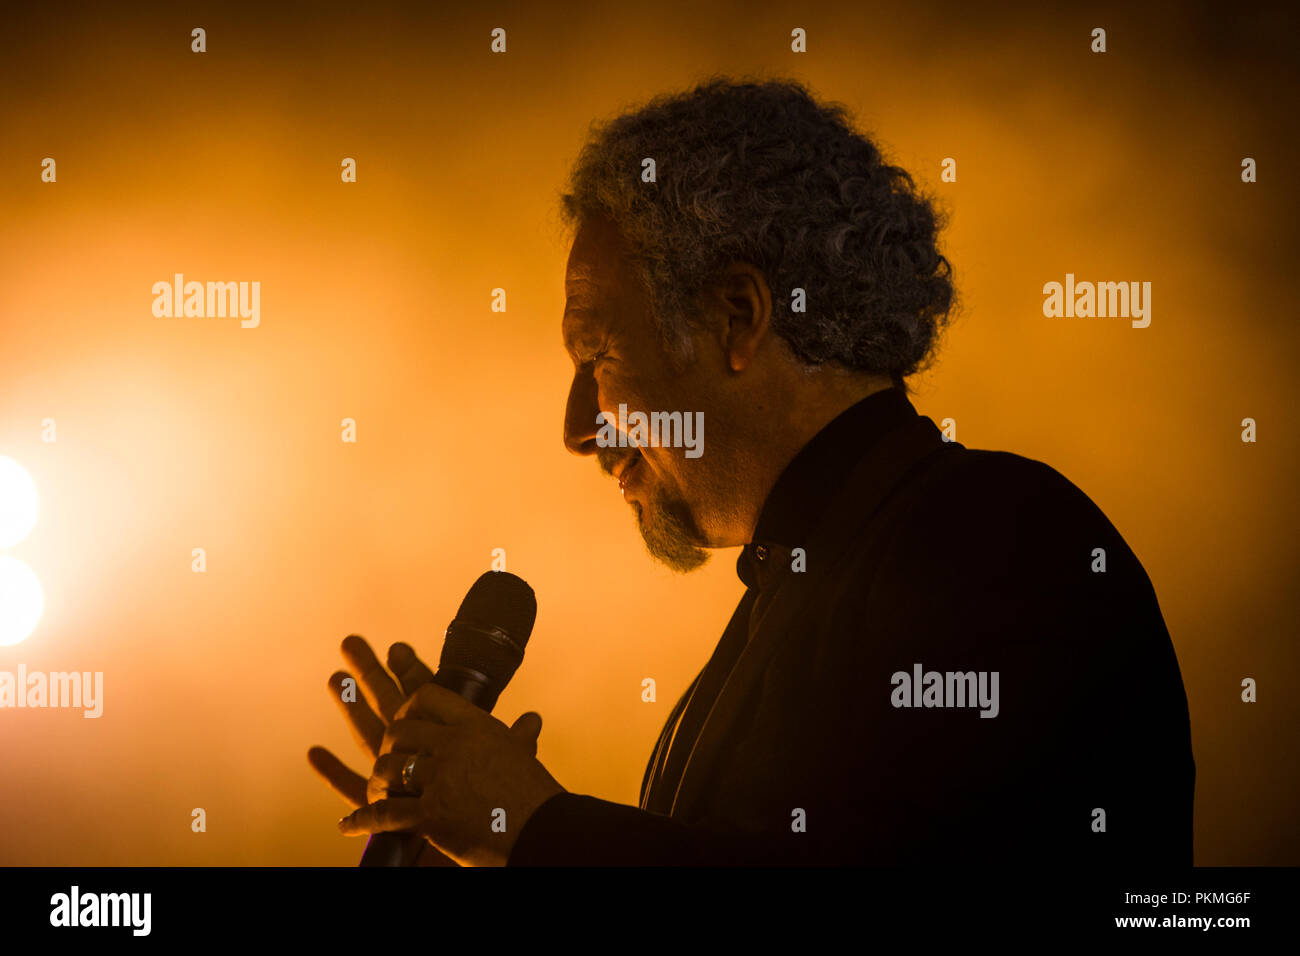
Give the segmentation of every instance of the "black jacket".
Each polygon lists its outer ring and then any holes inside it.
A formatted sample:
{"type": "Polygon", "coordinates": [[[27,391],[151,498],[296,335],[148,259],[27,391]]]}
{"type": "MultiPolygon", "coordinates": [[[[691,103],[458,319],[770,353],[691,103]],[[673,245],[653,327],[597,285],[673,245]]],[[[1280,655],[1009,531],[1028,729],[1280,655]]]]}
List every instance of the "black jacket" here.
{"type": "Polygon", "coordinates": [[[831,423],[790,465],[767,501],[753,542],[742,552],[738,571],[749,586],[712,658],[673,710],[646,772],[639,809],[568,792],[551,798],[525,823],[508,865],[735,864],[783,863],[972,866],[1034,861],[1059,865],[1191,865],[1194,768],[1186,699],[1175,654],[1149,578],[1121,536],[1085,494],[1043,462],[945,441],[931,419],[919,416],[901,391],[893,389],[869,397],[831,423]]]}

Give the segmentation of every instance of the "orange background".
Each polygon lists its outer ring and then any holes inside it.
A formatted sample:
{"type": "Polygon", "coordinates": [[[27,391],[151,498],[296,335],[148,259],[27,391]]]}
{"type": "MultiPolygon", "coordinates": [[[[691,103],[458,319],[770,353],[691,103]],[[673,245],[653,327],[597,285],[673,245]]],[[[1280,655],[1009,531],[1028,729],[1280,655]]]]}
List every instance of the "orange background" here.
{"type": "MultiPolygon", "coordinates": [[[[44,583],[46,615],[25,643],[0,650],[0,669],[104,671],[104,717],[86,721],[77,710],[0,710],[0,864],[354,864],[364,845],[333,830],[345,807],[307,767],[305,749],[318,742],[363,765],[325,684],[346,633],[409,643],[433,660],[459,600],[499,546],[539,594],[540,612],[526,661],[495,711],[507,723],[529,708],[544,715],[540,757],[567,789],[631,803],[666,712],[709,655],[741,591],[729,550],[698,574],[679,578],[649,560],[614,483],[561,447],[561,416],[571,368],[559,340],[565,241],[555,202],[589,122],[717,71],[796,76],[841,103],[953,214],[945,243],[964,302],[934,371],[913,381],[920,413],[956,420],[958,441],[1046,460],[1084,489],[1124,534],[1150,573],[1177,648],[1189,696],[1197,770],[1198,864],[1300,863],[1296,825],[1296,395],[1294,74],[1285,66],[1294,25],[1236,5],[1233,18],[1173,19],[1089,3],[1085,12],[964,13],[956,6],[775,5],[674,3],[607,8],[500,4],[472,13],[360,4],[269,14],[254,4],[12,13],[0,42],[0,324],[0,451],[27,467],[41,495],[41,516],[29,539],[5,552],[27,561],[44,583]],[[154,319],[151,285],[178,272],[198,281],[261,281],[261,328],[242,330],[237,319],[154,319]],[[1152,281],[1152,321],[1043,318],[1043,282],[1077,279],[1152,281]],[[1110,53],[1089,53],[1092,27],[1106,27],[1110,53]],[[508,54],[489,54],[489,31],[507,28],[508,54]],[[808,54],[789,53],[791,27],[808,30],[808,54]],[[1258,159],[1259,183],[1240,183],[1241,157],[1258,159]],[[207,28],[208,53],[189,52],[192,27],[207,28]],[[359,182],[340,183],[342,157],[357,158],[359,182]],[[1259,681],[1259,703],[1239,701],[1244,676],[1259,681]],[[1258,444],[1239,441],[1245,416],[1259,421],[1258,444]],[[358,444],[340,442],[342,418],[357,419],[358,444]],[[58,160],[58,183],[39,181],[44,156],[58,160]],[[958,182],[938,181],[946,156],[958,159],[958,182]],[[207,549],[207,574],[190,572],[193,547],[207,549]],[[640,701],[642,678],[658,680],[658,702],[640,701]],[[192,808],[207,810],[207,833],[190,832],[192,808]],[[489,310],[496,286],[507,289],[508,312],[489,310]],[[40,442],[45,417],[56,419],[58,442],[40,442]]],[[[1150,746],[1140,727],[1114,747],[1150,746]]]]}

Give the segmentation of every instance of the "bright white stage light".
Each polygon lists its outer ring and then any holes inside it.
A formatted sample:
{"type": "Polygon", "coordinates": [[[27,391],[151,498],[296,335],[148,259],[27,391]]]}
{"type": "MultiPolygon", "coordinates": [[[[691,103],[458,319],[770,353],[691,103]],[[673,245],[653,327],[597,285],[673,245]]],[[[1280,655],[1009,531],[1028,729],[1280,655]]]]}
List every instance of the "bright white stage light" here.
{"type": "Polygon", "coordinates": [[[29,636],[35,628],[43,612],[43,593],[38,578],[27,565],[12,557],[0,555],[0,646],[16,645],[29,636]]]}
{"type": "Polygon", "coordinates": [[[38,505],[35,485],[28,473],[15,461],[7,457],[0,457],[0,548],[13,546],[26,538],[37,520],[38,505]]]}

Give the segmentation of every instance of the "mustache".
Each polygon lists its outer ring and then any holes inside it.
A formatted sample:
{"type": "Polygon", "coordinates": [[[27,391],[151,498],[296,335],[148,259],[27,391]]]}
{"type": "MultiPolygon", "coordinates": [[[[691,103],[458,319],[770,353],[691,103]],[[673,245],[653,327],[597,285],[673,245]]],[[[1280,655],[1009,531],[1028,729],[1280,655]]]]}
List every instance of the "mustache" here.
{"type": "Polygon", "coordinates": [[[613,468],[625,457],[625,453],[620,452],[618,449],[610,447],[597,447],[595,455],[600,469],[608,476],[612,477],[614,473],[613,468]]]}

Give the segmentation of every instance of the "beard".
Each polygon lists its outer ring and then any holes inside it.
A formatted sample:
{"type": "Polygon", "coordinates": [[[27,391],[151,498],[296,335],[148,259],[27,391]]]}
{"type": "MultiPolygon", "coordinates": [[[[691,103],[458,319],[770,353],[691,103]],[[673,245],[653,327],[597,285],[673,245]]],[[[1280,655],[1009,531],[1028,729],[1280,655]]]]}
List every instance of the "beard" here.
{"type": "MultiPolygon", "coordinates": [[[[706,538],[698,526],[687,502],[677,493],[657,486],[652,493],[649,506],[645,509],[639,501],[631,501],[642,538],[650,555],[676,572],[686,573],[697,569],[705,564],[710,556],[706,550],[706,538]]],[[[596,453],[597,461],[602,471],[611,476],[620,456],[613,448],[597,448],[596,453]]]]}
{"type": "Polygon", "coordinates": [[[697,525],[687,503],[682,499],[660,488],[655,488],[648,508],[643,508],[640,502],[632,502],[641,535],[650,555],[676,572],[688,573],[704,565],[711,557],[702,546],[706,540],[697,525]]]}

